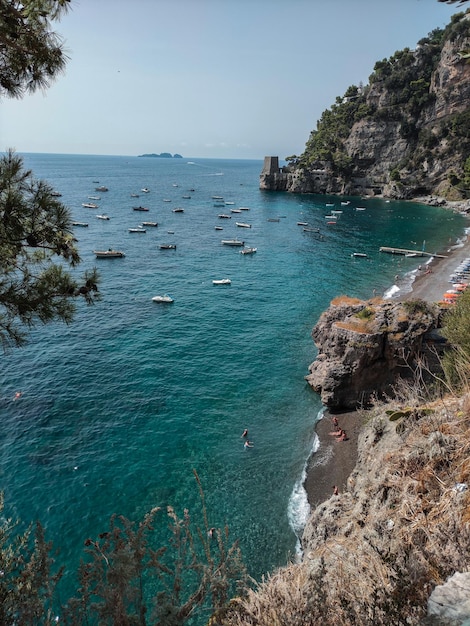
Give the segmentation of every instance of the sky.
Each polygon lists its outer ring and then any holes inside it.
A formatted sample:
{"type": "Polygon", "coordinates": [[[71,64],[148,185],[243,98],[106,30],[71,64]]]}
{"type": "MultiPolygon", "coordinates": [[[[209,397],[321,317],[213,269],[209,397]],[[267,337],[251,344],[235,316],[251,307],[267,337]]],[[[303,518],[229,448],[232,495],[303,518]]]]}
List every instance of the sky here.
{"type": "Polygon", "coordinates": [[[262,159],[267,155],[284,157],[301,153],[319,118],[350,85],[367,84],[376,61],[390,57],[395,51],[412,47],[436,27],[445,27],[459,7],[432,0],[71,0],[72,8],[53,28],[62,36],[69,61],[66,70],[46,91],[25,96],[22,100],[4,98],[0,102],[0,151],[13,148],[19,152],[119,155],[130,156],[145,153],[178,153],[185,157],[262,159]]]}

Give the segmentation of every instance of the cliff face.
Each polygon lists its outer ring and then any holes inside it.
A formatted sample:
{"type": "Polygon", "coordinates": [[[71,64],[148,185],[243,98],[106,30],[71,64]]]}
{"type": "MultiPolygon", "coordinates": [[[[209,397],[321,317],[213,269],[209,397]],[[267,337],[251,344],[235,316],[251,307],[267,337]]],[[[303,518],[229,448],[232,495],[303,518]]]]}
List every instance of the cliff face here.
{"type": "Polygon", "coordinates": [[[317,358],[309,367],[310,374],[306,376],[307,382],[320,394],[322,403],[332,410],[354,409],[367,405],[372,397],[380,397],[385,394],[392,395],[392,389],[398,379],[413,376],[420,360],[425,359],[429,364],[433,359],[433,352],[426,341],[429,331],[437,327],[439,315],[438,308],[424,303],[382,302],[374,304],[342,298],[333,302],[321,316],[312,333],[318,352],[317,358]]]}
{"type": "Polygon", "coordinates": [[[399,199],[406,199],[427,195],[440,195],[456,201],[464,197],[468,181],[463,181],[465,162],[470,152],[470,139],[468,130],[470,123],[470,11],[460,21],[448,27],[443,43],[425,41],[413,51],[408,50],[378,64],[371,84],[357,90],[356,94],[338,101],[318,124],[318,129],[312,133],[303,155],[294,159],[290,167],[275,177],[268,178],[262,173],[260,179],[260,188],[302,193],[320,193],[354,195],[382,195],[399,199]]]}

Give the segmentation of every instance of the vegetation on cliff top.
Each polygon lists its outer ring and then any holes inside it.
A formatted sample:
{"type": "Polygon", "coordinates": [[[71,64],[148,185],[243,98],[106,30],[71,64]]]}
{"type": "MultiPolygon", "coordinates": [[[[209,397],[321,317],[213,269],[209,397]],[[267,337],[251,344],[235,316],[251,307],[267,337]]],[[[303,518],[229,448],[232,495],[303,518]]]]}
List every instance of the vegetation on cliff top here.
{"type": "Polygon", "coordinates": [[[440,59],[444,44],[470,35],[470,22],[468,12],[454,15],[448,26],[443,29],[437,28],[419,41],[415,50],[405,49],[394,53],[390,58],[377,61],[367,84],[351,85],[342,97],[338,97],[330,109],[325,110],[308,140],[304,152],[299,156],[291,156],[286,159],[295,169],[323,169],[327,163],[335,175],[342,176],[346,182],[352,177],[358,164],[348,151],[346,143],[354,124],[361,121],[378,122],[394,122],[399,124],[400,136],[408,142],[407,156],[403,161],[397,162],[390,172],[390,180],[399,184],[403,171],[420,168],[425,161],[433,159],[433,149],[441,143],[445,143],[445,152],[442,156],[457,155],[458,166],[455,171],[450,173],[452,185],[458,189],[464,197],[470,197],[470,163],[467,158],[470,150],[470,108],[446,117],[435,126],[429,126],[427,116],[437,97],[431,87],[432,76],[440,59]]]}

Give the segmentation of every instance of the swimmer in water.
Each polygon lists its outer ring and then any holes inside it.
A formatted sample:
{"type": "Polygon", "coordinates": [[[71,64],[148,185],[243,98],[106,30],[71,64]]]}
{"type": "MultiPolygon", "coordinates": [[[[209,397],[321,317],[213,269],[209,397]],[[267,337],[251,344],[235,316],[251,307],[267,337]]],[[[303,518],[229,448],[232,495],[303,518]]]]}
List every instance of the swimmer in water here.
{"type": "Polygon", "coordinates": [[[248,429],[245,429],[242,434],[241,437],[242,438],[244,438],[248,436],[248,429]]]}

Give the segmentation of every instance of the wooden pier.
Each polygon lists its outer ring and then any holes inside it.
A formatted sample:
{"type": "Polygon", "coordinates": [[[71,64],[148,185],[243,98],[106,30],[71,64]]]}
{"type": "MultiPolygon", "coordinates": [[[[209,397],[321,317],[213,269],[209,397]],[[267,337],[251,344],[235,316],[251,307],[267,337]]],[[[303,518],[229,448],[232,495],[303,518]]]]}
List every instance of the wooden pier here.
{"type": "Polygon", "coordinates": [[[447,258],[447,256],[428,252],[426,252],[423,250],[410,250],[406,249],[383,246],[379,248],[379,251],[391,254],[403,255],[407,256],[426,257],[447,258]]]}

